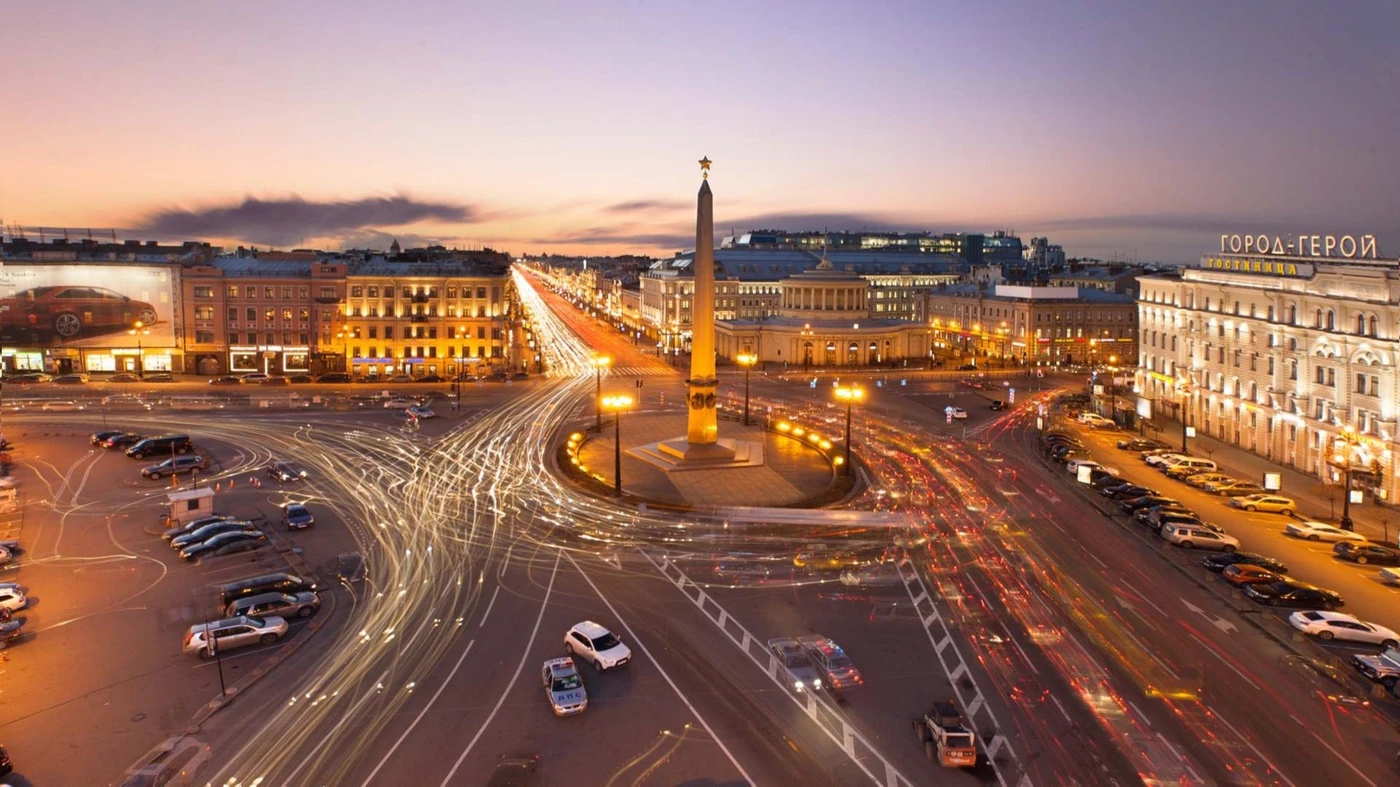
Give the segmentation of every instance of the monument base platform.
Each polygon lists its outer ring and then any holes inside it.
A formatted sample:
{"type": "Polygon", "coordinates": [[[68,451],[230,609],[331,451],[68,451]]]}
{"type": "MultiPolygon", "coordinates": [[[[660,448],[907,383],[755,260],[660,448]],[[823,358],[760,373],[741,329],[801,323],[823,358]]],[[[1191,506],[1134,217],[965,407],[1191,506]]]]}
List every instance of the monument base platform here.
{"type": "Polygon", "coordinates": [[[631,455],[667,472],[758,467],[764,465],[764,444],[760,441],[740,440],[721,438],[716,443],[704,444],[691,444],[686,438],[682,437],[638,446],[626,451],[631,455]]]}

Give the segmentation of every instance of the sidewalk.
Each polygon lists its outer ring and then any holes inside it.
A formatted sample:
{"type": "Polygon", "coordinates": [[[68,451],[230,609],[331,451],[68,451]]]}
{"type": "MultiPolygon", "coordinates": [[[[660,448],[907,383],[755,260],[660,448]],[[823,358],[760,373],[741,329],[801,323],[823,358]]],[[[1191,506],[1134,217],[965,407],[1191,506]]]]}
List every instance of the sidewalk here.
{"type": "MultiPolygon", "coordinates": [[[[1272,461],[1211,437],[1197,436],[1188,440],[1188,450],[1193,454],[1213,460],[1219,467],[1219,471],[1241,479],[1262,484],[1265,473],[1279,473],[1281,480],[1280,495],[1291,498],[1298,503],[1300,517],[1336,524],[1343,513],[1342,484],[1331,485],[1314,476],[1272,461]]],[[[1351,503],[1350,514],[1356,531],[1379,543],[1391,543],[1400,533],[1400,510],[1376,503],[1373,496],[1367,494],[1367,503],[1351,503]]],[[[1171,445],[1181,445],[1181,424],[1171,421],[1158,421],[1167,427],[1154,436],[1171,445]]]]}

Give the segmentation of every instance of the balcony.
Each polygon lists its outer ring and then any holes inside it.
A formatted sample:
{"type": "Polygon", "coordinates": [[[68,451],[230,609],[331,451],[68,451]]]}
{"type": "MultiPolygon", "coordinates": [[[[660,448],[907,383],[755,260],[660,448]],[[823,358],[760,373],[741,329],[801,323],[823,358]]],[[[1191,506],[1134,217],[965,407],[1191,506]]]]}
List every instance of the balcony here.
{"type": "Polygon", "coordinates": [[[424,314],[412,314],[408,316],[411,323],[425,323],[429,321],[429,316],[424,314]]]}
{"type": "Polygon", "coordinates": [[[431,297],[428,293],[414,293],[410,299],[412,303],[428,303],[431,297]]]}
{"type": "Polygon", "coordinates": [[[344,302],[343,298],[339,296],[318,296],[313,299],[317,304],[339,304],[344,302]]]}

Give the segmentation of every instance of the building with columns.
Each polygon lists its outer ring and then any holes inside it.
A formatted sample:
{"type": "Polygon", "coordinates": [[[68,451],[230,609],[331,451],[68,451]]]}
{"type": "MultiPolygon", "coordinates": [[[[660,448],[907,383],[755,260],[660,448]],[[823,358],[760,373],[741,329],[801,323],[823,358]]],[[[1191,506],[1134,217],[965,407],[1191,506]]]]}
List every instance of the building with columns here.
{"type": "Polygon", "coordinates": [[[1394,260],[1260,254],[1216,253],[1203,256],[1201,267],[1140,278],[1139,314],[1141,354],[1136,387],[1156,412],[1194,426],[1197,432],[1329,481],[1340,481],[1350,465],[1354,488],[1372,491],[1379,499],[1392,500],[1397,495],[1395,451],[1400,449],[1400,378],[1396,375],[1400,335],[1400,268],[1394,260]]]}
{"type": "Polygon", "coordinates": [[[1009,360],[1032,365],[1091,364],[1131,366],[1137,355],[1137,305],[1131,297],[1092,289],[1006,285],[984,286],[973,284],[939,288],[926,294],[924,313],[936,351],[1009,360]]]}

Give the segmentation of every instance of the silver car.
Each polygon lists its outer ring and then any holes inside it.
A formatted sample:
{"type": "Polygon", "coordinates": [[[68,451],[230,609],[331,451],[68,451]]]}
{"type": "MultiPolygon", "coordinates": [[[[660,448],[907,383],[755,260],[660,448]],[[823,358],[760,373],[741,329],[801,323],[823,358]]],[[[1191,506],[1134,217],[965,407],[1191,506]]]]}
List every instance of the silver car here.
{"type": "Polygon", "coordinates": [[[287,633],[288,625],[284,619],[277,617],[262,618],[241,616],[193,625],[187,632],[184,639],[183,653],[197,653],[202,658],[212,658],[219,652],[234,648],[257,644],[270,645],[287,633]]]}
{"type": "Polygon", "coordinates": [[[542,673],[543,685],[552,710],[558,716],[572,715],[583,712],[587,708],[588,702],[586,690],[572,658],[565,657],[550,659],[544,663],[542,673]]]}
{"type": "Polygon", "coordinates": [[[768,649],[779,669],[779,677],[785,677],[789,685],[794,691],[801,692],[808,690],[821,690],[822,684],[821,675],[801,644],[793,638],[774,638],[767,641],[768,649]]]}
{"type": "Polygon", "coordinates": [[[292,594],[288,593],[274,592],[245,597],[232,602],[226,608],[225,612],[229,617],[250,616],[307,617],[313,615],[318,611],[321,604],[320,596],[316,592],[305,591],[292,594]]]}

